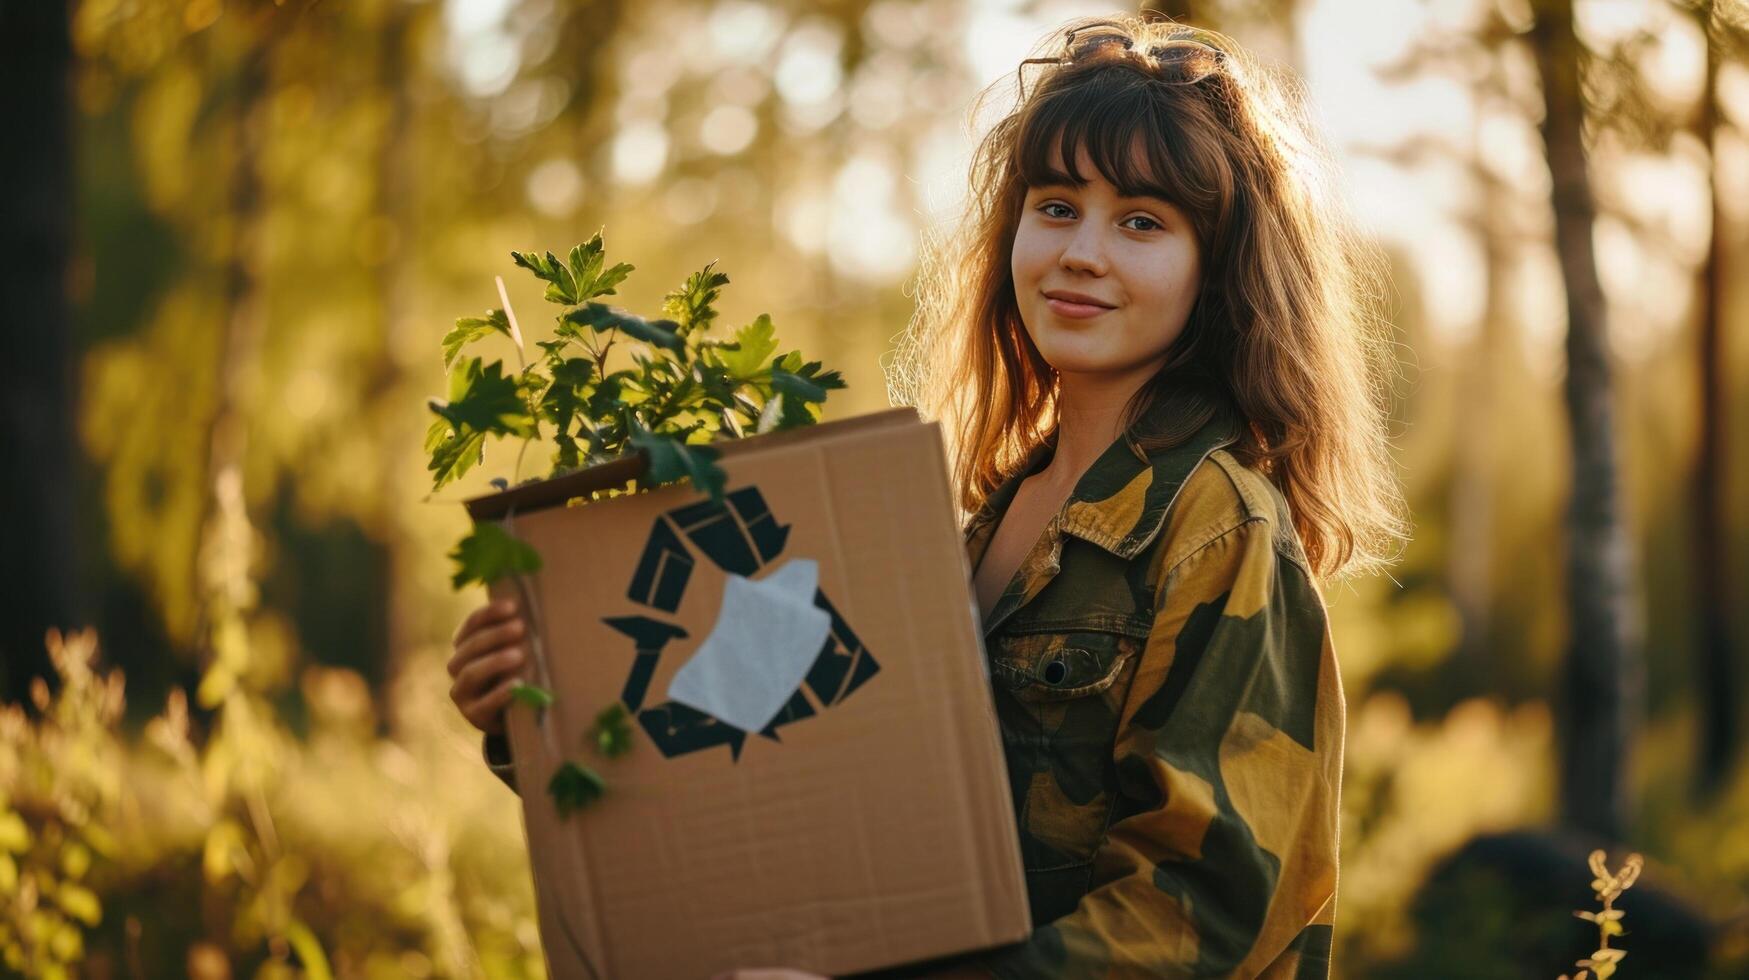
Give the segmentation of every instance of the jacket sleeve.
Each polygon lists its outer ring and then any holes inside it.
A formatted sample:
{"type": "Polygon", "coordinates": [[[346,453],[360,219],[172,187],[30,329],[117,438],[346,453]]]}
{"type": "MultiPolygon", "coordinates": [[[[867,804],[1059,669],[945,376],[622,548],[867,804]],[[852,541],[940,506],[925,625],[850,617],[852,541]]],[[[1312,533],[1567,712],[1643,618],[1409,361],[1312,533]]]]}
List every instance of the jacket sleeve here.
{"type": "Polygon", "coordinates": [[[1336,898],[1339,793],[1345,708],[1322,600],[1306,569],[1277,550],[1272,522],[1254,516],[1182,558],[1162,576],[1155,621],[1122,709],[1113,750],[1117,779],[1108,831],[1095,854],[1090,888],[1071,913],[1036,929],[1028,941],[990,953],[979,965],[1001,978],[1137,976],[1326,978],[1336,898]]]}
{"type": "Polygon", "coordinates": [[[508,739],[502,735],[483,735],[482,754],[489,770],[509,787],[514,792],[519,792],[516,785],[514,766],[509,750],[508,739]]]}

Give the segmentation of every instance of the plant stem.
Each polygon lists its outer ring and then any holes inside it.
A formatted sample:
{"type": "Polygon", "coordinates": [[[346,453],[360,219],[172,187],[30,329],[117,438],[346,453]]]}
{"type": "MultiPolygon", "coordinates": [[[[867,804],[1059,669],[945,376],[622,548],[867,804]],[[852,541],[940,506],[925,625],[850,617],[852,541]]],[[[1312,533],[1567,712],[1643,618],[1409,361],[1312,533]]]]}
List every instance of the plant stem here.
{"type": "MultiPolygon", "coordinates": [[[[495,276],[495,282],[511,332],[518,356],[520,371],[526,373],[528,367],[524,351],[524,346],[520,330],[502,276],[495,276]]],[[[520,482],[520,469],[529,444],[538,436],[539,426],[538,407],[531,400],[528,404],[530,416],[533,421],[535,434],[524,438],[514,465],[511,481],[512,487],[520,482]]]]}

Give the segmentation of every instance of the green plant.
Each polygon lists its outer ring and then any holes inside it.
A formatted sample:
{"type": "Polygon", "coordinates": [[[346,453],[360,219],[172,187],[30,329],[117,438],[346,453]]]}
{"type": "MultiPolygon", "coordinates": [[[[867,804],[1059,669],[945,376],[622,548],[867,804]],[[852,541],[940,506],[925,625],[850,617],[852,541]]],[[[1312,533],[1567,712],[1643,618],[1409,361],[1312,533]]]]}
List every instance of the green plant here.
{"type": "MultiPolygon", "coordinates": [[[[514,480],[528,446],[549,431],[554,447],[551,476],[640,452],[647,460],[644,487],[686,480],[720,503],[726,479],[710,442],[814,424],[829,391],[845,387],[842,377],[796,351],[781,354],[769,315],[761,314],[724,342],[704,336],[719,314],[713,305],[730,278],[708,264],[663,298],[662,319],[647,319],[597,301],[613,294],[634,267],[623,262],[608,267],[600,232],[561,259],[553,253],[511,253],[513,261],[546,283],[544,299],[559,306],[552,338],[535,342],[542,355],[529,362],[521,328],[499,279],[500,306],[479,317],[460,317],[442,341],[449,397],[429,402],[436,416],[424,441],[436,491],[481,463],[487,438],[521,440],[514,480]],[[463,356],[464,347],[497,334],[512,340],[520,366],[513,372],[503,362],[463,356]],[[629,366],[610,366],[609,356],[623,340],[629,366]]],[[[453,550],[455,589],[540,569],[539,553],[494,522],[479,523],[453,550]]],[[[547,786],[562,815],[588,805],[605,792],[605,780],[590,767],[565,760],[547,786]]],[[[632,727],[618,704],[600,711],[589,736],[597,751],[610,759],[629,751],[632,727]]],[[[540,712],[552,703],[552,693],[543,687],[520,682],[513,692],[516,702],[540,712]]]]}
{"type": "Polygon", "coordinates": [[[551,476],[641,451],[648,458],[646,485],[688,480],[715,499],[721,498],[723,476],[709,442],[813,424],[829,391],[845,387],[841,376],[793,350],[780,356],[770,317],[762,314],[724,341],[704,337],[718,313],[713,305],[729,278],[709,264],[664,298],[663,319],[646,319],[596,301],[612,294],[634,268],[622,262],[607,268],[600,233],[561,259],[552,253],[511,253],[514,262],[547,283],[544,299],[559,306],[552,338],[535,342],[542,355],[528,362],[520,327],[507,299],[483,317],[461,317],[442,341],[449,397],[429,403],[437,417],[426,434],[434,490],[462,476],[481,461],[487,437],[521,439],[523,448],[550,430],[554,447],[551,476]],[[521,365],[514,373],[501,362],[462,356],[465,346],[496,334],[512,339],[521,365]],[[609,356],[623,340],[631,366],[611,367],[609,356]]]}
{"type": "MultiPolygon", "coordinates": [[[[560,765],[549,782],[548,789],[562,817],[601,798],[606,789],[606,781],[591,767],[569,760],[560,765]]],[[[617,758],[631,749],[631,729],[629,717],[623,706],[616,702],[599,711],[587,737],[598,753],[608,758],[617,758]]],[[[542,689],[518,684],[519,690],[537,692],[525,701],[533,704],[537,698],[541,708],[551,703],[551,695],[542,689]]]]}
{"type": "MultiPolygon", "coordinates": [[[[1605,851],[1599,849],[1590,853],[1589,863],[1594,875],[1592,886],[1603,908],[1597,912],[1577,911],[1575,916],[1597,924],[1600,935],[1599,947],[1588,957],[1575,963],[1581,968],[1572,980],[1609,980],[1626,954],[1626,950],[1610,947],[1611,937],[1623,935],[1623,911],[1613,907],[1614,901],[1634,883],[1643,867],[1643,857],[1637,853],[1628,855],[1621,870],[1613,873],[1607,868],[1605,851]]],[[[1569,980],[1564,973],[1559,980],[1569,980]]]]}

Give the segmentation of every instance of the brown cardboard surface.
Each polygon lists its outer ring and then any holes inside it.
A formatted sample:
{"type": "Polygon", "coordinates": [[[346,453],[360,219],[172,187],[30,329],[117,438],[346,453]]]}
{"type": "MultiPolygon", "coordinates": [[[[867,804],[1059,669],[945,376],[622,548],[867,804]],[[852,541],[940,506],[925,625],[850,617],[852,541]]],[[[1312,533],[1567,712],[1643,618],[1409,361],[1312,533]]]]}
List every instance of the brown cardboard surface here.
{"type": "MultiPolygon", "coordinates": [[[[687,536],[692,571],[672,613],[637,602],[629,592],[653,528],[664,513],[704,500],[695,490],[675,487],[573,507],[552,506],[514,514],[508,526],[542,553],[543,570],[525,581],[554,702],[540,722],[529,707],[513,706],[508,727],[522,798],[548,967],[554,977],[701,978],[734,967],[790,966],[833,975],[894,965],[1020,940],[1030,928],[1011,802],[938,430],[903,410],[724,445],[730,494],[753,487],[789,536],[764,568],[789,557],[818,560],[821,592],[845,623],[877,670],[847,666],[830,702],[804,683],[810,714],[775,728],[775,739],[749,733],[738,752],[723,744],[665,757],[651,733],[635,722],[632,752],[606,760],[585,743],[597,711],[620,700],[637,655],[633,640],[603,620],[640,614],[687,630],[662,648],[642,708],[664,702],[668,681],[716,623],[725,573],[687,536]],[[562,756],[592,766],[609,784],[604,799],[561,819],[544,788],[562,756]]],[[[504,512],[503,500],[469,502],[477,517],[504,512]]],[[[579,494],[590,479],[574,473],[567,493],[579,494]]],[[[496,584],[493,596],[518,595],[517,584],[496,584]]]]}

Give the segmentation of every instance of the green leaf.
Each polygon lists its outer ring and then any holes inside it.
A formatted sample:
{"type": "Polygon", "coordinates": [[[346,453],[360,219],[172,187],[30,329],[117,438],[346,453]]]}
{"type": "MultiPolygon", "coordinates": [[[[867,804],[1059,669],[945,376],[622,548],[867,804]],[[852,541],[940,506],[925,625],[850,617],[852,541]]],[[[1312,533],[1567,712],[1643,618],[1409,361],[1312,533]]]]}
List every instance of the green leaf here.
{"type": "Polygon", "coordinates": [[[630,751],[633,732],[628,714],[622,704],[616,702],[597,714],[592,732],[597,750],[609,758],[616,758],[630,751]]]}
{"type": "Polygon", "coordinates": [[[803,363],[799,352],[792,352],[783,358],[781,363],[774,366],[774,373],[780,370],[806,381],[823,392],[819,399],[810,398],[809,401],[823,401],[824,397],[823,391],[841,389],[847,386],[838,371],[823,371],[821,362],[816,361],[803,363]]]}
{"type": "Polygon", "coordinates": [[[687,425],[682,419],[703,394],[703,389],[691,375],[687,374],[676,379],[669,376],[661,376],[656,379],[656,403],[649,411],[642,413],[652,430],[678,436],[682,434],[687,425]]]}
{"type": "Polygon", "coordinates": [[[727,475],[714,461],[720,454],[709,446],[688,446],[680,439],[667,435],[654,434],[640,427],[634,427],[628,437],[632,445],[647,456],[649,464],[645,479],[656,485],[686,479],[716,502],[720,502],[727,475]]]}
{"type": "Polygon", "coordinates": [[[551,302],[570,304],[578,302],[578,283],[566,265],[559,260],[550,250],[544,254],[546,266],[555,272],[555,280],[550,282],[544,298],[551,302]]]}
{"type": "Polygon", "coordinates": [[[587,417],[599,424],[613,421],[620,406],[625,384],[634,374],[629,371],[618,371],[601,378],[591,391],[586,400],[587,417]]]}
{"type": "Polygon", "coordinates": [[[615,287],[627,277],[634,270],[634,266],[626,263],[618,263],[598,276],[590,285],[583,298],[591,298],[598,296],[615,294],[615,287]]]}
{"type": "Polygon", "coordinates": [[[730,281],[726,274],[714,271],[715,262],[711,261],[697,273],[692,274],[680,289],[666,294],[662,311],[677,322],[682,334],[707,329],[717,315],[713,305],[722,287],[730,281]]]}
{"type": "Polygon", "coordinates": [[[779,431],[813,424],[818,421],[819,415],[818,405],[790,395],[782,395],[783,410],[778,426],[779,431]]]}
{"type": "Polygon", "coordinates": [[[678,323],[666,320],[646,320],[635,315],[614,310],[602,304],[592,302],[564,315],[563,322],[588,327],[598,332],[618,331],[643,342],[679,353],[684,351],[684,342],[678,332],[678,323]]]}
{"type": "Polygon", "coordinates": [[[588,358],[560,358],[554,355],[547,362],[554,380],[541,397],[539,407],[542,417],[553,423],[556,450],[553,459],[556,470],[575,468],[581,464],[580,449],[572,433],[573,423],[578,416],[588,416],[585,400],[594,365],[588,358]]]}
{"type": "Polygon", "coordinates": [[[495,333],[511,336],[508,320],[502,309],[494,308],[484,317],[464,317],[456,319],[455,326],[442,339],[445,369],[449,369],[463,347],[467,344],[495,333]]]}
{"type": "Polygon", "coordinates": [[[761,314],[756,320],[740,329],[736,334],[733,346],[719,349],[719,354],[722,364],[733,378],[744,381],[758,377],[767,367],[767,361],[778,347],[769,315],[761,314]]]}
{"type": "MultiPolygon", "coordinates": [[[[482,460],[486,433],[471,432],[463,434],[452,434],[432,452],[428,468],[434,475],[434,489],[440,489],[448,483],[458,479],[482,460]]],[[[445,426],[446,433],[450,431],[447,423],[439,421],[445,426]]]]}
{"type": "Polygon", "coordinates": [[[775,367],[772,371],[772,383],[775,390],[780,393],[807,402],[823,402],[827,396],[826,390],[812,381],[798,374],[775,367]]]}
{"type": "Polygon", "coordinates": [[[556,476],[575,469],[582,465],[582,450],[575,438],[566,432],[560,431],[554,435],[555,449],[552,459],[554,469],[551,475],[556,476]]]}
{"type": "Polygon", "coordinates": [[[502,362],[495,362],[482,369],[479,357],[457,362],[452,378],[452,399],[445,403],[433,401],[431,409],[449,422],[458,434],[467,431],[528,437],[536,434],[535,423],[525,396],[525,382],[521,378],[504,375],[502,362]]]}
{"type": "Polygon", "coordinates": [[[577,303],[577,283],[569,268],[549,251],[543,254],[516,252],[512,250],[511,255],[516,264],[528,269],[548,284],[544,297],[547,301],[568,305],[577,303]]]}
{"type": "Polygon", "coordinates": [[[595,363],[588,358],[580,357],[562,359],[555,359],[549,363],[552,385],[548,390],[549,394],[556,389],[566,388],[573,389],[581,388],[589,382],[595,363]]]}
{"type": "Polygon", "coordinates": [[[605,782],[593,769],[567,760],[559,766],[549,782],[548,791],[553,799],[561,817],[567,817],[572,813],[598,800],[605,792],[605,782]]]}
{"type": "Polygon", "coordinates": [[[579,284],[592,283],[600,271],[604,260],[604,249],[602,236],[598,233],[587,242],[574,246],[568,256],[568,264],[574,279],[579,284]]]}
{"type": "Polygon", "coordinates": [[[516,701],[535,709],[543,709],[549,707],[553,702],[553,697],[551,693],[541,687],[523,682],[514,683],[510,690],[511,697],[516,701]]]}
{"type": "Polygon", "coordinates": [[[509,534],[498,524],[489,522],[477,525],[469,535],[461,540],[449,556],[458,566],[452,577],[453,588],[460,590],[471,582],[490,584],[508,575],[538,571],[542,566],[540,556],[531,546],[509,534]]]}
{"type": "Polygon", "coordinates": [[[604,253],[601,233],[599,232],[587,242],[572,248],[568,258],[568,268],[576,285],[571,302],[580,303],[602,296],[614,294],[616,286],[626,278],[635,268],[630,264],[620,263],[603,272],[604,253]]]}
{"type": "Polygon", "coordinates": [[[627,315],[623,317],[619,325],[620,331],[650,345],[671,350],[677,353],[684,353],[685,345],[678,333],[678,324],[670,320],[645,320],[639,317],[627,315]]]}
{"type": "Polygon", "coordinates": [[[428,429],[424,445],[424,449],[427,454],[436,452],[449,437],[453,430],[449,422],[445,419],[440,417],[434,421],[428,429]]]}
{"type": "MultiPolygon", "coordinates": [[[[434,491],[462,476],[481,460],[486,436],[494,431],[503,436],[509,429],[492,430],[457,422],[456,416],[467,416],[483,407],[501,383],[509,383],[514,392],[515,380],[501,377],[480,389],[482,374],[479,357],[459,360],[452,368],[449,379],[449,402],[433,399],[429,406],[440,418],[427,432],[426,447],[431,456],[427,469],[434,474],[434,491]],[[457,404],[464,406],[461,410],[451,410],[457,404]]],[[[506,402],[501,408],[526,417],[526,405],[517,408],[521,398],[515,398],[515,404],[506,402]]]]}
{"type": "MultiPolygon", "coordinates": [[[[846,387],[842,377],[837,371],[823,371],[820,362],[802,362],[799,352],[792,352],[779,359],[771,371],[774,398],[782,403],[775,428],[779,430],[812,424],[819,416],[819,406],[827,398],[827,391],[846,387]]],[[[772,410],[769,403],[761,420],[760,431],[773,431],[767,427],[772,410]]]]}

